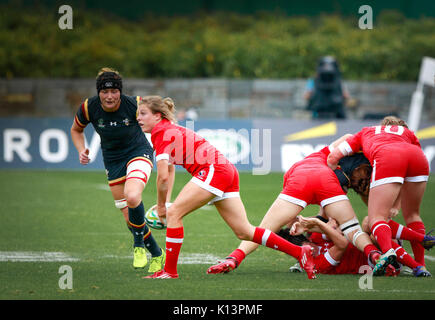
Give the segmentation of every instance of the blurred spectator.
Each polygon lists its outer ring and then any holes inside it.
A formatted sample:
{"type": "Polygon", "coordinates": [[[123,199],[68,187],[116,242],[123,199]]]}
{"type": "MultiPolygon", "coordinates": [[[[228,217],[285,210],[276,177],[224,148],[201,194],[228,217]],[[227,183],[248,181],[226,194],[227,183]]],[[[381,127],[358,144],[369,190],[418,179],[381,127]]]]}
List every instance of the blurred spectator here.
{"type": "Polygon", "coordinates": [[[194,121],[198,120],[199,116],[196,110],[196,108],[192,107],[188,109],[187,110],[183,108],[177,110],[177,115],[176,113],[177,120],[178,122],[186,120],[194,121]]]}
{"type": "Polygon", "coordinates": [[[186,120],[186,110],[184,109],[178,109],[176,114],[177,122],[178,122],[186,120]]]}
{"type": "Polygon", "coordinates": [[[341,80],[341,74],[336,59],[330,56],[325,56],[320,59],[318,65],[315,79],[308,79],[306,90],[304,97],[308,102],[307,109],[312,111],[312,118],[330,118],[345,119],[346,117],[345,106],[346,100],[350,97],[347,91],[344,87],[341,80]]]}
{"type": "Polygon", "coordinates": [[[198,120],[199,116],[196,110],[196,108],[192,107],[190,108],[186,111],[186,120],[189,120],[194,121],[198,120]]]}

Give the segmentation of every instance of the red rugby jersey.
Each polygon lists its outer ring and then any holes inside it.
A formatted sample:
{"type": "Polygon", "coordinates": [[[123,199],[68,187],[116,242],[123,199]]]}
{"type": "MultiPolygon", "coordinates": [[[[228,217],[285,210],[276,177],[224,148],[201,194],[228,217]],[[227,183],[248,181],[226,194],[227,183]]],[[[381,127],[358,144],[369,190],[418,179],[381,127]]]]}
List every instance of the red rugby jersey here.
{"type": "Polygon", "coordinates": [[[203,168],[212,164],[228,164],[229,162],[222,153],[217,150],[213,145],[190,129],[174,124],[167,119],[163,119],[151,130],[151,140],[156,153],[156,161],[165,159],[174,164],[183,166],[190,174],[194,175],[203,168]]]}
{"type": "Polygon", "coordinates": [[[419,146],[421,148],[419,141],[413,132],[405,127],[401,126],[379,126],[365,127],[352,137],[346,139],[347,145],[345,148],[348,154],[357,152],[361,150],[363,151],[365,155],[369,160],[373,160],[374,156],[378,150],[387,144],[400,143],[411,144],[419,146]]]}

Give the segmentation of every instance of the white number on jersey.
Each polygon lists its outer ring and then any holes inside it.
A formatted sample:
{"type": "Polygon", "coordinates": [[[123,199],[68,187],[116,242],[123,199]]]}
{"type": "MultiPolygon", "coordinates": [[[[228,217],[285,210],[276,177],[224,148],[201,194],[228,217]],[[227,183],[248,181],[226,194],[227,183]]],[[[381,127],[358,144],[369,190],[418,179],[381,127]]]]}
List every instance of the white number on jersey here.
{"type": "MultiPolygon", "coordinates": [[[[392,126],[390,125],[388,125],[384,127],[384,132],[387,133],[398,135],[402,135],[404,132],[404,127],[402,126],[397,126],[397,131],[393,131],[391,130],[392,126]]],[[[375,134],[381,134],[382,128],[382,126],[375,126],[375,134]]]]}

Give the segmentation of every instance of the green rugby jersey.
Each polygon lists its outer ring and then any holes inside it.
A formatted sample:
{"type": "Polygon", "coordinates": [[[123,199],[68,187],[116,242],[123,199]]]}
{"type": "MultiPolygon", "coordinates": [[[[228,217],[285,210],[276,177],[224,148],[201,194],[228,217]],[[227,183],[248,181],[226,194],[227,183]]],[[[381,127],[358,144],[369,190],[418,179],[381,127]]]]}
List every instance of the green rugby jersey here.
{"type": "Polygon", "coordinates": [[[132,97],[121,94],[121,100],[120,107],[115,112],[108,112],[103,110],[99,97],[95,96],[87,99],[84,102],[79,108],[76,114],[75,119],[76,124],[83,128],[91,123],[101,139],[101,146],[104,162],[124,159],[130,155],[139,153],[143,154],[152,161],[153,149],[141,129],[136,119],[137,106],[140,96],[132,97]]]}

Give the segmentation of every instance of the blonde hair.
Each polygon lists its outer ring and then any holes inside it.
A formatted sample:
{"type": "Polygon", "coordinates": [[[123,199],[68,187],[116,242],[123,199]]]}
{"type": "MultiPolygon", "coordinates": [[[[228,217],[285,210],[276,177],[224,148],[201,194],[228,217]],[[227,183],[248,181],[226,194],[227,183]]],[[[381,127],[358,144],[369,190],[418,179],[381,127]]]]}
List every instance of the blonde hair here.
{"type": "Polygon", "coordinates": [[[121,74],[116,70],[112,68],[108,67],[104,67],[99,70],[96,78],[97,78],[103,74],[103,73],[107,72],[111,72],[115,73],[121,77],[121,74]]]}
{"type": "Polygon", "coordinates": [[[160,96],[154,95],[156,96],[148,96],[142,97],[137,106],[146,105],[150,109],[153,114],[160,113],[162,117],[176,124],[175,110],[176,112],[175,104],[173,100],[169,97],[163,98],[160,96]]]}
{"type": "Polygon", "coordinates": [[[393,116],[385,116],[381,122],[381,125],[385,126],[388,125],[395,125],[402,126],[408,128],[407,123],[403,120],[397,117],[393,116]]]}

